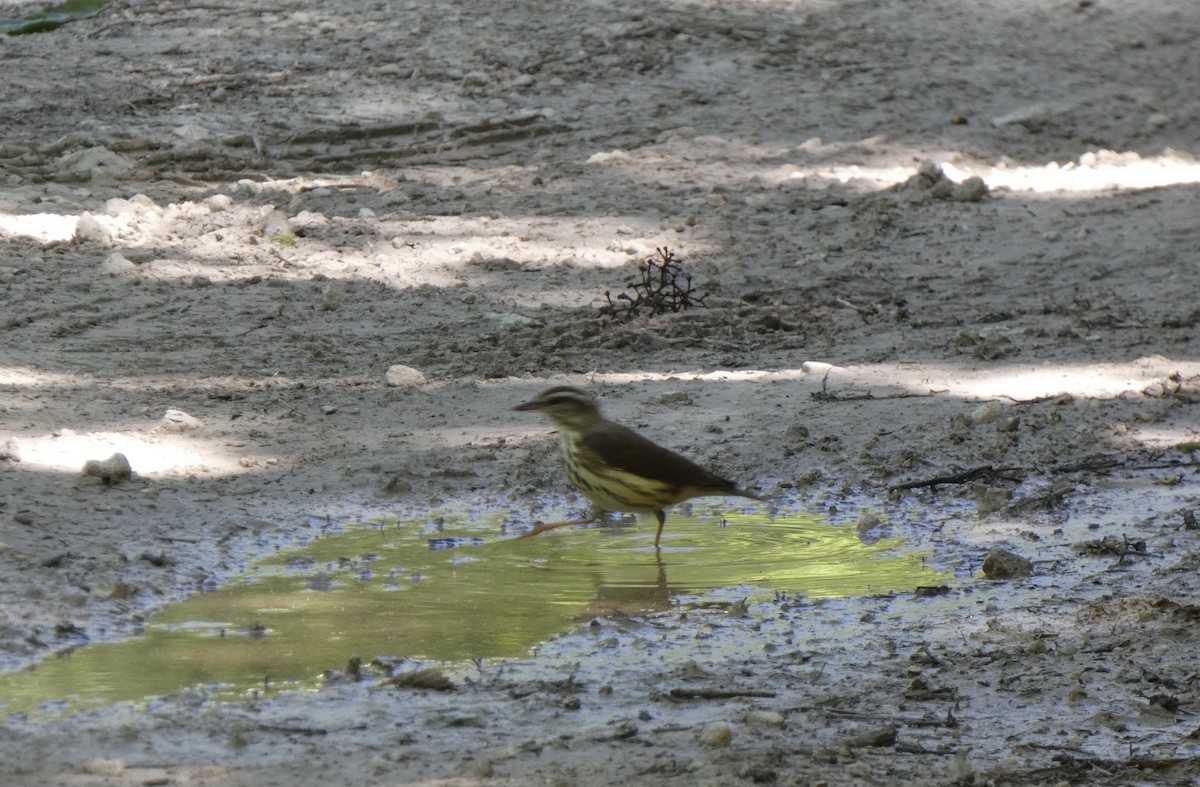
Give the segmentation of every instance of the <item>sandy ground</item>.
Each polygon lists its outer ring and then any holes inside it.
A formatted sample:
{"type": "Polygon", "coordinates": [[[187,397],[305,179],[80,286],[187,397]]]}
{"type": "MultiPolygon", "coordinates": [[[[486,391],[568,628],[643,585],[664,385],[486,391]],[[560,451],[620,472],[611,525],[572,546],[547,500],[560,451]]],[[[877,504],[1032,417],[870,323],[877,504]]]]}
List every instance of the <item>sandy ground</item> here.
{"type": "Polygon", "coordinates": [[[450,504],[531,522],[568,495],[547,424],[508,409],[550,384],[580,384],[604,399],[609,414],[791,506],[880,512],[956,577],[949,594],[752,605],[743,617],[702,610],[600,622],[548,644],[533,658],[453,675],[454,693],[348,684],[248,705],[215,705],[193,695],[51,723],[0,722],[5,784],[1187,784],[1200,777],[1195,451],[1200,447],[1200,90],[1200,11],[1192,0],[760,2],[312,2],[174,4],[119,0],[100,16],[48,34],[0,40],[0,338],[0,664],[11,669],[76,643],[130,636],[148,611],[207,586],[320,523],[450,504]],[[599,310],[662,245],[683,257],[709,308],[615,323],[599,310]],[[1030,579],[985,580],[980,563],[998,545],[1034,561],[1030,579]],[[136,477],[111,486],[80,469],[120,450],[136,477]],[[388,385],[393,364],[419,370],[423,384],[388,385]],[[888,489],[982,467],[937,488],[888,489]]]}

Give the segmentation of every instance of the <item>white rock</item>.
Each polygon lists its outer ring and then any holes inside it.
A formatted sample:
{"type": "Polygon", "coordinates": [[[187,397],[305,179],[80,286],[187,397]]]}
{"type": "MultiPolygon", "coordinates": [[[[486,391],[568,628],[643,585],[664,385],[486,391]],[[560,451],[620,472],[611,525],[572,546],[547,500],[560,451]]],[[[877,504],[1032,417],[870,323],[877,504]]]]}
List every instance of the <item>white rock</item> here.
{"type": "Polygon", "coordinates": [[[490,76],[485,72],[476,70],[470,72],[463,76],[462,83],[464,87],[481,87],[490,84],[491,80],[490,76]]]}
{"type": "Polygon", "coordinates": [[[110,217],[132,220],[148,216],[158,217],[162,215],[162,209],[147,195],[139,193],[128,199],[116,197],[105,200],[105,214],[110,217]]]}
{"type": "Polygon", "coordinates": [[[93,147],[84,150],[72,152],[61,157],[57,162],[59,171],[64,174],[87,174],[93,176],[104,173],[111,174],[122,174],[130,171],[135,167],[130,160],[103,147],[93,147]]]}
{"type": "Polygon", "coordinates": [[[90,460],[85,463],[82,471],[84,475],[98,477],[108,486],[130,480],[132,476],[132,468],[126,456],[119,452],[104,460],[90,460]]]}
{"type": "Polygon", "coordinates": [[[93,243],[101,245],[106,245],[111,242],[111,235],[108,229],[90,213],[85,211],[77,219],[74,239],[75,243],[93,243]]]}
{"type": "Polygon", "coordinates": [[[215,194],[204,200],[203,205],[208,208],[210,212],[215,213],[222,212],[232,207],[233,203],[232,197],[225,194],[215,194]]]}
{"type": "MultiPolygon", "coordinates": [[[[314,227],[326,227],[331,225],[329,217],[322,213],[308,210],[300,210],[289,223],[293,226],[314,227]]],[[[304,197],[310,197],[316,194],[319,189],[305,193],[304,197]]]]}
{"type": "Polygon", "coordinates": [[[116,777],[122,777],[126,772],[126,766],[123,760],[117,759],[96,758],[87,762],[80,768],[84,773],[95,776],[116,777]]]}
{"type": "Polygon", "coordinates": [[[1032,129],[1042,126],[1050,119],[1052,112],[1050,107],[1042,103],[1036,103],[1015,110],[1002,116],[998,116],[992,119],[993,126],[998,127],[1009,125],[1019,125],[1032,129]]]}
{"type": "Polygon", "coordinates": [[[392,365],[385,374],[385,381],[389,386],[403,388],[414,388],[424,386],[427,382],[425,376],[419,371],[411,367],[400,365],[392,365]]]}
{"type": "Polygon", "coordinates": [[[213,140],[214,136],[210,130],[197,124],[188,123],[176,127],[171,131],[184,142],[191,143],[209,142],[213,140]]]}
{"type": "Polygon", "coordinates": [[[633,160],[629,153],[623,150],[618,149],[611,151],[593,153],[587,160],[587,164],[608,164],[613,163],[618,164],[630,162],[633,160]]]}
{"type": "Polygon", "coordinates": [[[756,710],[749,711],[746,715],[746,720],[750,725],[758,727],[777,728],[784,728],[786,721],[785,716],[780,712],[769,710],[756,710]]]}
{"type": "Polygon", "coordinates": [[[335,311],[341,308],[343,302],[341,285],[336,284],[332,284],[324,290],[321,307],[323,311],[335,311]]]}
{"type": "Polygon", "coordinates": [[[202,421],[179,409],[168,409],[157,427],[155,431],[168,432],[183,432],[201,429],[205,426],[202,421]]]}
{"type": "Polygon", "coordinates": [[[136,269],[136,265],[118,252],[114,252],[108,256],[106,260],[100,264],[99,269],[101,273],[112,275],[119,275],[131,273],[136,269]]]}
{"type": "Polygon", "coordinates": [[[277,208],[274,208],[267,213],[262,222],[263,235],[269,238],[281,236],[289,237],[293,235],[293,227],[285,213],[277,208]]]}

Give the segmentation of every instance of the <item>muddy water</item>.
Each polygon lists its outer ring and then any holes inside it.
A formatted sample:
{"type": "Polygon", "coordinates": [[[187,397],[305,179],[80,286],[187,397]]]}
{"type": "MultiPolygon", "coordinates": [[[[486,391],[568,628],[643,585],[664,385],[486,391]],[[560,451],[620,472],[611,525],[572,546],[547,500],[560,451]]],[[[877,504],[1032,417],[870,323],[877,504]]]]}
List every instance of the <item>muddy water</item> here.
{"type": "Polygon", "coordinates": [[[904,590],[945,580],[895,538],[864,544],[854,529],[802,514],[769,520],[760,513],[726,513],[722,516],[671,516],[660,553],[652,549],[653,524],[645,520],[559,530],[528,539],[499,535],[499,523],[438,519],[366,523],[317,539],[304,548],[275,554],[223,588],[195,596],[150,618],[141,638],[82,647],[70,654],[0,678],[0,714],[60,712],[187,691],[229,700],[318,685],[325,670],[343,668],[351,656],[458,663],[469,660],[518,657],[581,620],[618,613],[635,614],[666,610],[679,605],[721,603],[782,593],[835,597],[904,590]]]}

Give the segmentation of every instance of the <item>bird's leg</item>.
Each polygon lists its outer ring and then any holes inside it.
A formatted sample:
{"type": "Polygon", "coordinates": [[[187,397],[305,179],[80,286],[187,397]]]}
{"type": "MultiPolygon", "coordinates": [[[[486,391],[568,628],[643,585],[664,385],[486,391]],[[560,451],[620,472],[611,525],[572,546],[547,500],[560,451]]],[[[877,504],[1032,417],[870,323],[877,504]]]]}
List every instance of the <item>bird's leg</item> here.
{"type": "Polygon", "coordinates": [[[659,509],[653,512],[658,520],[658,526],[654,543],[655,550],[659,550],[659,543],[665,522],[666,517],[665,510],[659,509]]]}
{"type": "Polygon", "coordinates": [[[595,520],[594,515],[592,518],[544,524],[537,526],[522,534],[517,538],[527,538],[559,527],[592,524],[595,520]]]}

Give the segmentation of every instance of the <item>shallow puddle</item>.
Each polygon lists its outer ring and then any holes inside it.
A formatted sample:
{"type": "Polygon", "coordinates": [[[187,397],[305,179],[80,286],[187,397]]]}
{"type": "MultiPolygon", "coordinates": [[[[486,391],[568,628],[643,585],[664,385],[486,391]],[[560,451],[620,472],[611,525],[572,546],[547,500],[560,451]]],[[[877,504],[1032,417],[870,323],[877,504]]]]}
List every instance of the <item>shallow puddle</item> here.
{"type": "Polygon", "coordinates": [[[0,677],[0,713],[53,713],[192,690],[220,699],[253,696],[285,688],[317,686],[325,670],[344,667],[351,655],[450,662],[520,656],[578,621],[615,613],[636,614],[670,609],[677,604],[760,598],[778,592],[824,598],[905,590],[946,580],[896,538],[865,544],[851,526],[835,526],[815,516],[800,514],[770,520],[758,513],[728,513],[723,517],[670,516],[660,552],[653,550],[653,519],[558,530],[527,539],[501,535],[499,523],[414,520],[362,524],[317,539],[304,548],[277,553],[218,591],[199,594],[152,617],[138,639],[84,646],[69,655],[0,677]]]}

